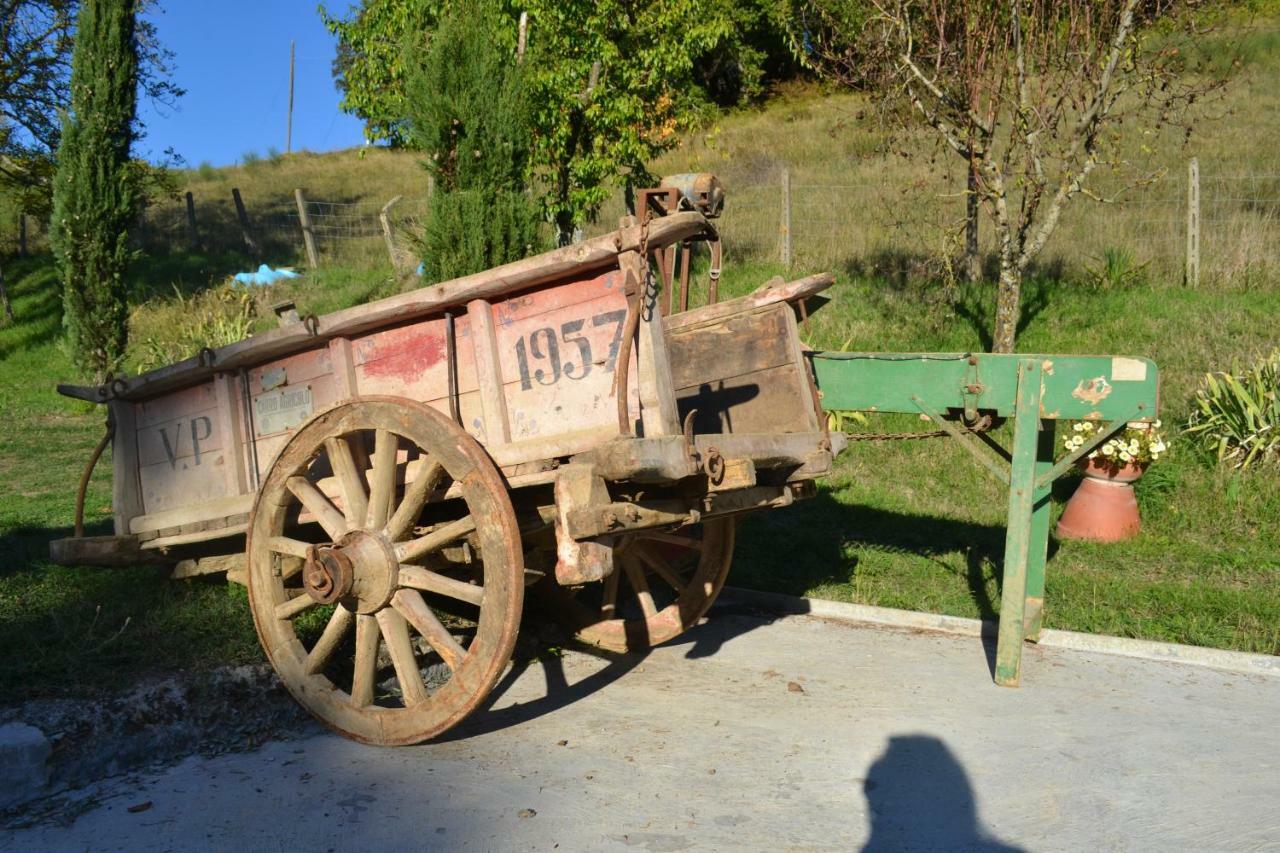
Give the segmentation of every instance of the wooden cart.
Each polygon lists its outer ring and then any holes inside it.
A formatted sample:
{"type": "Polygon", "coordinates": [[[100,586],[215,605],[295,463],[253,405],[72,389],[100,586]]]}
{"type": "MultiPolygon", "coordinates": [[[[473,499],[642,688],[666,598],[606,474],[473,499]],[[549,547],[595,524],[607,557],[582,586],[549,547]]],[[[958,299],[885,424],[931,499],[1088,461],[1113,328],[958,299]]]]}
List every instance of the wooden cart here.
{"type": "Polygon", "coordinates": [[[735,515],[785,505],[812,493],[814,478],[828,472],[834,452],[797,332],[796,304],[832,283],[829,276],[769,283],[749,296],[685,311],[688,263],[678,273],[676,259],[695,241],[717,241],[713,226],[698,209],[648,216],[625,219],[614,233],[485,272],[320,317],[293,318],[278,329],[103,388],[61,387],[61,392],[108,405],[113,431],[115,536],[60,540],[53,553],[63,563],[243,553],[252,614],[267,656],[295,698],[334,730],[369,744],[408,744],[439,735],[482,703],[510,659],[527,586],[536,586],[581,639],[615,651],[642,648],[674,637],[704,615],[725,581],[733,552],[735,515]]]}

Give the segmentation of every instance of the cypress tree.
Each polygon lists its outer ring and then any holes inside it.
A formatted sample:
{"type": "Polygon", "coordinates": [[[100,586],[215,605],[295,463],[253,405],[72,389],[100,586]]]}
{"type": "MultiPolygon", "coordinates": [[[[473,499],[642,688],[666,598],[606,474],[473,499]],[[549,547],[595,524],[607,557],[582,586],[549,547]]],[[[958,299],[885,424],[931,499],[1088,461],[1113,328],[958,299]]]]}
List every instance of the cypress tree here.
{"type": "Polygon", "coordinates": [[[128,310],[126,274],[131,255],[128,245],[129,230],[138,216],[141,196],[129,157],[134,134],[138,64],[135,30],[136,0],[83,0],[80,7],[72,62],[70,109],[64,118],[53,190],[53,207],[50,238],[63,284],[64,318],[76,367],[99,382],[119,366],[127,343],[128,310]]]}
{"type": "Polygon", "coordinates": [[[521,69],[509,46],[516,26],[502,14],[497,3],[489,2],[450,6],[409,76],[409,133],[416,146],[428,154],[424,166],[435,178],[435,190],[419,242],[425,279],[439,281],[475,272],[526,256],[540,247],[540,213],[536,201],[525,191],[530,169],[532,115],[521,69]]]}

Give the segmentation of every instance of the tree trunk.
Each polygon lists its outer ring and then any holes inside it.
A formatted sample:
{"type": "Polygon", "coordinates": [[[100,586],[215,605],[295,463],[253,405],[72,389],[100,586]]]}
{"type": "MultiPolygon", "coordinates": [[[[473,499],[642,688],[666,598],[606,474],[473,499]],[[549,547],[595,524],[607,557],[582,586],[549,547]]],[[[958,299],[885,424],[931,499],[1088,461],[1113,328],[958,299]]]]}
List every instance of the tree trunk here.
{"type": "Polygon", "coordinates": [[[977,163],[971,154],[968,170],[966,205],[965,276],[970,284],[976,283],[982,278],[982,265],[979,251],[978,236],[979,201],[977,191],[977,163]]]}
{"type": "Polygon", "coordinates": [[[1022,282],[1022,276],[1018,269],[1002,264],[998,285],[996,314],[992,342],[992,351],[996,353],[1012,353],[1014,349],[1020,310],[1020,294],[1022,282]]]}
{"type": "Polygon", "coordinates": [[[0,302],[2,302],[4,311],[8,321],[12,322],[16,319],[7,290],[2,267],[0,269],[0,302]]]}

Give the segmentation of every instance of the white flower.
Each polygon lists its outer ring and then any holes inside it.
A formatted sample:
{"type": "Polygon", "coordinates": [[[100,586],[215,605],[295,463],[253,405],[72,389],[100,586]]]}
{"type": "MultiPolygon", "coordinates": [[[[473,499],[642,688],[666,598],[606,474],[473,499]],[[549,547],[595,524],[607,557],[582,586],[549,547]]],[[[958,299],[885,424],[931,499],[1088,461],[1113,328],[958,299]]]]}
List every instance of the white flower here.
{"type": "Polygon", "coordinates": [[[1081,431],[1086,428],[1086,423],[1078,422],[1073,425],[1073,430],[1077,432],[1081,431]]]}
{"type": "Polygon", "coordinates": [[[1104,455],[1109,457],[1115,455],[1115,448],[1112,442],[1107,442],[1101,449],[1101,451],[1104,455]]]}
{"type": "Polygon", "coordinates": [[[1133,456],[1128,452],[1122,450],[1120,454],[1121,459],[1125,462],[1129,462],[1133,460],[1133,456]]]}
{"type": "Polygon", "coordinates": [[[1158,439],[1151,449],[1153,454],[1163,453],[1167,448],[1163,440],[1158,439]]]}

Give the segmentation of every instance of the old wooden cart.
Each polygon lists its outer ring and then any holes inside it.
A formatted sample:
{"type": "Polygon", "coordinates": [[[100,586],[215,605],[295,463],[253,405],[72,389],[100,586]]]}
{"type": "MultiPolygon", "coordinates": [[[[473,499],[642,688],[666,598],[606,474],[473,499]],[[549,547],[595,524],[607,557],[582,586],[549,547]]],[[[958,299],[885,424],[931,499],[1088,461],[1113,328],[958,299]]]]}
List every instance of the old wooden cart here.
{"type": "Polygon", "coordinates": [[[723,196],[708,176],[687,176],[676,188],[641,193],[641,219],[625,218],[615,233],[492,270],[321,317],[288,317],[280,329],[102,388],[61,387],[60,391],[109,406],[114,465],[114,537],[75,537],[53,543],[59,562],[134,562],[152,555],[242,555],[255,625],[269,658],[294,697],[334,729],[364,742],[402,745],[438,735],[481,705],[512,654],[527,585],[537,590],[581,639],[611,650],[639,650],[676,636],[704,616],[725,581],[732,557],[736,516],[808,497],[846,443],[846,435],[828,431],[823,410],[914,413],[973,453],[1009,491],[995,681],[1018,685],[1022,644],[1041,632],[1052,482],[1126,424],[1155,420],[1158,388],[1156,365],[1141,358],[960,353],[829,353],[805,351],[796,328],[808,300],[831,283],[831,276],[769,282],[746,297],[716,303],[719,242],[711,222],[723,196]],[[711,304],[689,309],[688,247],[698,240],[712,245],[711,304]],[[1054,429],[1059,418],[1107,422],[1089,441],[1055,460],[1054,429]],[[990,428],[1013,418],[1011,449],[997,444],[990,428]]]}
{"type": "Polygon", "coordinates": [[[526,587],[541,579],[557,613],[585,640],[611,650],[637,649],[667,640],[699,620],[719,592],[730,565],[737,513],[786,505],[811,493],[814,478],[828,471],[834,453],[797,332],[794,303],[830,285],[830,276],[771,283],[748,296],[687,311],[688,264],[676,264],[677,250],[719,238],[706,216],[719,201],[703,193],[692,200],[704,210],[676,210],[679,195],[663,193],[670,215],[656,199],[614,233],[482,273],[327,315],[293,320],[272,331],[103,388],[62,387],[60,391],[107,404],[113,426],[115,536],[62,539],[53,550],[62,562],[100,562],[245,550],[250,604],[262,645],[292,695],[327,724],[361,742],[406,744],[438,735],[477,708],[494,685],[512,653],[526,587]]]}

